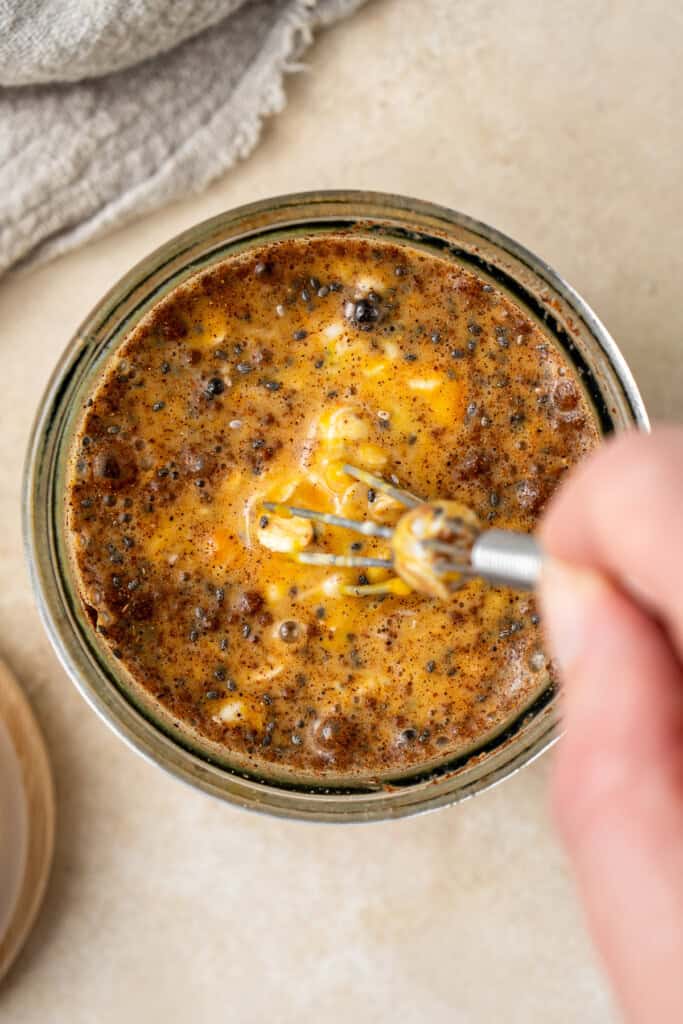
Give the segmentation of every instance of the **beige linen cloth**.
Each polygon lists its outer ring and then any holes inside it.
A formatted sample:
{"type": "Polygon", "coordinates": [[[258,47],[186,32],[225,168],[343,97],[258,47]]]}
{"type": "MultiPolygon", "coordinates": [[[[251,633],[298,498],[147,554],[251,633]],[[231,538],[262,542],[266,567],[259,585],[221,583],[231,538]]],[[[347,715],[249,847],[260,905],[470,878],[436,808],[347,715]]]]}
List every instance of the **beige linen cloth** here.
{"type": "Polygon", "coordinates": [[[175,197],[203,188],[256,146],[263,115],[275,113],[284,107],[283,75],[293,69],[316,30],[356,10],[366,0],[0,0],[0,271],[50,258],[175,197]]]}

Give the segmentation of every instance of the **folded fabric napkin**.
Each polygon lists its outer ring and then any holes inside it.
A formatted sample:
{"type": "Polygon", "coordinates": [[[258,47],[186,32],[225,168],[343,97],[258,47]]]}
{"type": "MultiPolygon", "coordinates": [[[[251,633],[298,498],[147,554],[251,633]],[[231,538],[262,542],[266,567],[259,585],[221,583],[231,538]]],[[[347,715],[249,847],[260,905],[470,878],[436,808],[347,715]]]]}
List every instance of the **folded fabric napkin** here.
{"type": "Polygon", "coordinates": [[[366,0],[106,0],[85,4],[78,0],[0,0],[0,272],[49,258],[184,193],[198,191],[251,151],[258,139],[262,118],[284,107],[283,75],[293,69],[316,28],[329,24],[360,7],[366,0]]]}

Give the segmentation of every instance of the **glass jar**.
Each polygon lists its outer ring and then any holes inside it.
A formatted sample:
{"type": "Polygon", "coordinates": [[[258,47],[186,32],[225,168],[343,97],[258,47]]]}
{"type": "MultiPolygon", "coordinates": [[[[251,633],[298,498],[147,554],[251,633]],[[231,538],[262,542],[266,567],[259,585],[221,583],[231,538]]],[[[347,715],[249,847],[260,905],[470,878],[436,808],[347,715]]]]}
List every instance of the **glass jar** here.
{"type": "Polygon", "coordinates": [[[557,696],[550,681],[538,698],[500,733],[463,757],[386,782],[368,780],[348,789],[254,776],[218,762],[187,741],[177,726],[153,713],[127,684],[120,666],[97,635],[83,609],[67,553],[64,510],[67,458],[85,397],[115,349],[158,301],[190,277],[233,255],[281,238],[342,230],[428,251],[472,269],[508,293],[521,308],[533,316],[581,375],[604,435],[633,427],[648,430],[647,414],[633,378],[614,341],[586,303],[548,266],[517,243],[489,227],[462,214],[413,199],[377,193],[336,191],[282,196],[245,206],[210,219],[174,238],[134,267],[99,303],[69,343],[43,396],[29,447],[24,484],[24,529],[28,562],[41,616],[62,664],[92,708],[135,750],[192,785],[243,807],[281,816],[322,821],[357,822],[407,815],[460,801],[503,779],[547,749],[558,736],[557,696]]]}

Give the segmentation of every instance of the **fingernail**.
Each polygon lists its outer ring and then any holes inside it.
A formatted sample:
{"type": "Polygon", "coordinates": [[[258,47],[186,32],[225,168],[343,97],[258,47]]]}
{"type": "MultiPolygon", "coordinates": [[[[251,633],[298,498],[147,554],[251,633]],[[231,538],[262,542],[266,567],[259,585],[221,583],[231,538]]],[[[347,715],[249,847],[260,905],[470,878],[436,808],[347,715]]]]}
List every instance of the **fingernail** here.
{"type": "Polygon", "coordinates": [[[552,654],[562,669],[567,669],[578,660],[590,642],[591,629],[594,619],[596,603],[605,584],[598,574],[589,570],[579,569],[553,558],[546,558],[543,564],[540,585],[540,596],[544,623],[552,654]]]}

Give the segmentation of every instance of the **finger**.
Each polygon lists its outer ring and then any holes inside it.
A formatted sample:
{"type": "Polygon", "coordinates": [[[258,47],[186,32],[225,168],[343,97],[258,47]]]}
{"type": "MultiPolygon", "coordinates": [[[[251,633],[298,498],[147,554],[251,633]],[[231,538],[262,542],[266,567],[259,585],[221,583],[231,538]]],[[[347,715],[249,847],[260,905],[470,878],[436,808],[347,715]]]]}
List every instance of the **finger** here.
{"type": "Polygon", "coordinates": [[[679,654],[683,658],[683,459],[683,429],[659,428],[650,436],[633,431],[610,441],[572,475],[553,500],[540,530],[542,541],[550,553],[573,563],[598,567],[606,572],[653,609],[666,625],[679,654]]]}
{"type": "Polygon", "coordinates": [[[549,641],[563,676],[566,735],[558,749],[553,797],[555,812],[571,859],[593,934],[630,1020],[644,1023],[683,1021],[683,691],[678,659],[659,625],[598,573],[576,570],[550,559],[542,577],[540,596],[549,641]]]}

